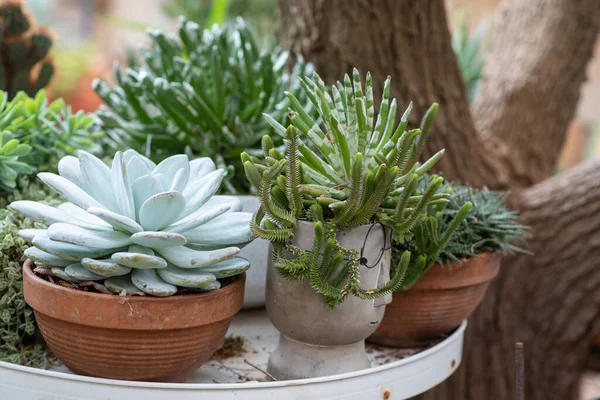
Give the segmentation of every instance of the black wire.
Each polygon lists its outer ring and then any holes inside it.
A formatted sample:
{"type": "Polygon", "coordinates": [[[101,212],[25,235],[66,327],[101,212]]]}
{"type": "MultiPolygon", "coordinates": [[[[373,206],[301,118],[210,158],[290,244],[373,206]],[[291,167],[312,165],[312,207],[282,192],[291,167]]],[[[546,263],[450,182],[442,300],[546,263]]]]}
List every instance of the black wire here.
{"type": "Polygon", "coordinates": [[[378,221],[378,222],[372,224],[367,233],[364,240],[363,245],[361,248],[360,255],[359,263],[369,269],[371,269],[377,266],[383,257],[385,251],[392,249],[391,242],[391,237],[390,240],[390,246],[386,247],[388,240],[388,236],[386,228],[382,223],[378,221]],[[368,263],[368,259],[363,256],[368,238],[374,226],[381,225],[383,231],[384,239],[384,243],[376,260],[373,265],[369,266],[368,263]]]}

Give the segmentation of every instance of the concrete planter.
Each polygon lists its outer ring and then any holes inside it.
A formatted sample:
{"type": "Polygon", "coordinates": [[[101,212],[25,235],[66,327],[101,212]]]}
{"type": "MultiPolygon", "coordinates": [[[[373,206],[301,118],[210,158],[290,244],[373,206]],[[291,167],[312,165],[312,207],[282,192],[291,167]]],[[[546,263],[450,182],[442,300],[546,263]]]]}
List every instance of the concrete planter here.
{"type": "MultiPolygon", "coordinates": [[[[264,307],[265,303],[265,295],[267,268],[270,256],[269,249],[270,242],[257,238],[242,249],[239,256],[246,259],[250,262],[250,268],[246,273],[246,285],[244,301],[242,309],[245,310],[264,307]]],[[[254,213],[259,207],[260,203],[258,197],[249,195],[237,196],[242,201],[242,211],[254,213]]]]}
{"type": "MultiPolygon", "coordinates": [[[[375,331],[383,318],[386,303],[391,302],[391,295],[373,300],[363,300],[349,295],[338,308],[332,309],[325,303],[323,297],[314,291],[307,280],[299,282],[290,281],[283,278],[276,272],[273,266],[269,266],[267,277],[267,287],[266,308],[271,321],[281,334],[279,344],[269,358],[268,371],[279,379],[291,379],[310,378],[344,373],[369,368],[370,364],[365,352],[364,339],[375,331]]],[[[361,284],[363,288],[373,288],[389,281],[391,256],[390,243],[390,230],[378,224],[339,231],[337,235],[338,241],[346,248],[361,251],[366,263],[360,267],[361,284]]],[[[312,223],[300,221],[292,243],[304,249],[311,249],[314,239],[314,228],[312,223]]]]}

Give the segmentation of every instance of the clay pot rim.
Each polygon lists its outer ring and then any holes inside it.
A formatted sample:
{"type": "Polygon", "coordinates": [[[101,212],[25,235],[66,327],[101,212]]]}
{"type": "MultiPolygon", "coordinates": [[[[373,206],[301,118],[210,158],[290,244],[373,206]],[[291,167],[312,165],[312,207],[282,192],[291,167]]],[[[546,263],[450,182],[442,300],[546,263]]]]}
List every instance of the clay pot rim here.
{"type": "Polygon", "coordinates": [[[497,252],[484,252],[470,258],[462,258],[447,265],[442,265],[436,262],[419,280],[410,290],[426,290],[449,289],[471,286],[488,282],[496,277],[499,273],[501,261],[501,253],[497,252]]]}
{"type": "Polygon", "coordinates": [[[47,281],[37,276],[33,271],[34,262],[29,258],[22,264],[25,300],[35,311],[60,320],[98,327],[110,327],[106,321],[94,321],[94,316],[86,316],[76,321],[63,310],[57,310],[53,303],[58,298],[68,297],[72,302],[74,310],[78,304],[94,304],[96,311],[108,309],[107,315],[112,314],[116,316],[124,314],[121,305],[128,303],[131,315],[136,311],[152,308],[155,310],[170,307],[175,308],[174,313],[179,312],[184,313],[181,309],[200,306],[206,309],[217,309],[210,316],[200,310],[196,313],[203,314],[197,320],[179,321],[175,318],[171,321],[161,321],[145,318],[144,322],[138,318],[129,325],[120,325],[118,329],[150,330],[159,329],[181,329],[193,326],[205,325],[231,317],[241,309],[243,293],[240,297],[239,304],[227,304],[223,299],[238,295],[239,290],[243,292],[246,278],[245,273],[237,275],[235,280],[223,288],[208,292],[164,297],[146,296],[121,296],[114,294],[108,294],[88,292],[58,285],[47,281]],[[27,293],[37,291],[37,295],[27,293]],[[52,293],[51,297],[46,295],[52,293]]]}

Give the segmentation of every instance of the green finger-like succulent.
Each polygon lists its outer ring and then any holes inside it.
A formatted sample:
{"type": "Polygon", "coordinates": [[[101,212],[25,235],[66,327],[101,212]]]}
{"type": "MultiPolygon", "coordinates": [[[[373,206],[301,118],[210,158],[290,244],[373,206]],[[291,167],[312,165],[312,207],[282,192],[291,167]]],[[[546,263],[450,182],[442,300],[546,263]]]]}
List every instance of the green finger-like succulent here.
{"type": "MultiPolygon", "coordinates": [[[[285,155],[275,152],[270,139],[263,138],[264,161],[243,152],[241,157],[247,177],[258,193],[261,207],[252,220],[252,229],[257,236],[274,242],[274,265],[283,276],[290,279],[309,279],[312,286],[332,306],[337,306],[348,293],[363,298],[374,298],[399,289],[421,272],[412,266],[411,252],[407,251],[392,268],[392,279],[388,284],[366,291],[360,289],[359,258],[355,251],[342,248],[335,238],[335,232],[341,228],[349,228],[380,222],[392,228],[395,241],[402,243],[413,238],[416,229],[434,207],[448,203],[448,194],[440,191],[444,178],[434,175],[426,177],[427,185],[422,192],[417,187],[420,177],[433,168],[443,155],[442,150],[423,162],[419,161],[433,127],[439,104],[434,103],[425,113],[418,129],[408,129],[411,103],[397,122],[397,101],[391,98],[391,78],[385,81],[377,115],[373,93],[373,80],[369,72],[364,79],[355,68],[352,75],[345,75],[344,80],[329,88],[317,74],[298,78],[304,93],[318,114],[317,118],[310,116],[294,93],[288,93],[291,125],[286,128],[269,114],[264,115],[276,134],[284,139],[286,148],[285,155]],[[315,223],[315,242],[311,253],[287,243],[296,229],[296,220],[305,218],[315,223]],[[344,262],[332,259],[331,252],[343,254],[344,262]],[[290,260],[285,251],[295,256],[290,260]]],[[[436,238],[436,252],[447,244],[448,237],[436,238]]],[[[456,225],[465,217],[461,214],[455,220],[456,225]]]]}
{"type": "Polygon", "coordinates": [[[90,153],[79,151],[77,157],[67,156],[58,163],[59,174],[39,173],[38,178],[68,201],[56,207],[26,200],[14,201],[8,206],[34,221],[47,225],[48,229],[20,230],[20,236],[34,244],[25,254],[37,263],[51,268],[52,273],[60,278],[76,282],[87,280],[106,281],[106,287],[116,293],[131,292],[132,285],[140,291],[153,296],[168,296],[177,292],[178,287],[208,290],[220,287],[216,279],[237,275],[249,268],[249,261],[236,257],[241,247],[253,239],[250,227],[251,213],[240,212],[239,200],[229,196],[215,196],[226,173],[209,159],[203,158],[190,161],[186,155],[171,156],[158,165],[133,150],[115,153],[111,169],[90,153]]]}

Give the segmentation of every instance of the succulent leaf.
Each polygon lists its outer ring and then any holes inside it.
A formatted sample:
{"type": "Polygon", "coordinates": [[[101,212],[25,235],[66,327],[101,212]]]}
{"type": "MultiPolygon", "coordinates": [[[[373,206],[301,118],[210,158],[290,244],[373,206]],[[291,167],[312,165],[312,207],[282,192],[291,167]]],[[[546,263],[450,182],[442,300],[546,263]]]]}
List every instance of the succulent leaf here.
{"type": "Polygon", "coordinates": [[[157,165],[134,151],[129,150],[124,153],[117,152],[110,170],[95,156],[85,152],[78,152],[79,159],[70,156],[61,162],[61,171],[66,175],[40,174],[42,180],[70,201],[55,207],[25,200],[12,202],[10,207],[35,221],[48,225],[48,229],[26,228],[19,235],[34,244],[24,253],[39,265],[56,271],[55,276],[70,282],[103,281],[110,291],[120,294],[141,292],[156,296],[168,296],[177,292],[177,285],[195,291],[214,290],[221,287],[217,279],[238,275],[250,267],[246,260],[234,257],[241,250],[235,246],[245,244],[254,239],[250,227],[251,213],[243,213],[240,199],[229,196],[215,196],[225,174],[224,169],[217,169],[210,159],[205,158],[189,162],[187,155],[176,156],[157,165]]]}

